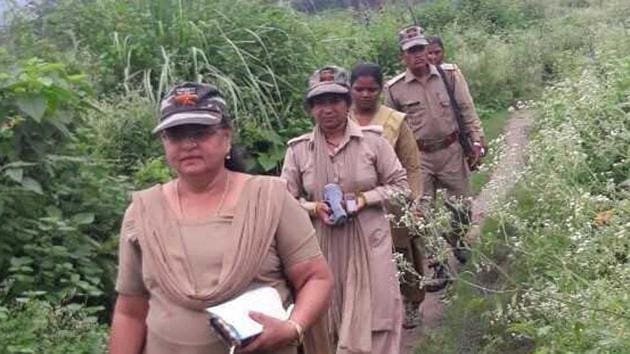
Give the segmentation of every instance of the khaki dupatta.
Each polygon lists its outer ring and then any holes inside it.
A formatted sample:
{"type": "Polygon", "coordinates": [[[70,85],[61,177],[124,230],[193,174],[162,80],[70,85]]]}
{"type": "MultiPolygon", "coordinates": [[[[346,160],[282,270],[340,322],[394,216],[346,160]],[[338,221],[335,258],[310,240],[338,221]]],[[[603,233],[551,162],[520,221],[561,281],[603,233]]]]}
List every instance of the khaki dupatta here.
{"type": "Polygon", "coordinates": [[[175,217],[169,208],[160,185],[133,194],[133,199],[143,230],[138,237],[141,248],[155,272],[156,279],[162,291],[173,301],[187,308],[198,310],[223,302],[245,291],[259,272],[269,248],[274,238],[284,203],[284,194],[276,192],[286,187],[285,182],[277,178],[253,177],[247,182],[237,203],[236,210],[230,233],[235,239],[224,252],[222,268],[218,283],[213,287],[194,284],[192,271],[179,228],[176,223],[175,217]]]}
{"type": "MultiPolygon", "coordinates": [[[[337,354],[370,354],[372,345],[371,334],[372,330],[371,317],[371,290],[367,240],[357,217],[348,220],[344,225],[331,227],[320,222],[316,223],[317,233],[322,250],[333,270],[337,279],[341,279],[341,283],[335,284],[331,305],[328,314],[329,337],[337,341],[337,354]],[[333,235],[333,228],[343,228],[343,235],[333,235]],[[343,237],[343,244],[331,239],[331,237],[343,237]],[[342,249],[333,249],[333,245],[338,246],[342,249]]],[[[317,125],[313,133],[315,183],[314,200],[322,200],[324,186],[334,181],[334,169],[324,135],[317,125]]],[[[344,160],[342,166],[350,171],[347,184],[340,186],[345,191],[355,191],[356,171],[355,165],[360,156],[360,145],[356,140],[356,135],[363,136],[357,124],[348,119],[346,134],[347,144],[341,147],[344,160]]]]}
{"type": "MultiPolygon", "coordinates": [[[[209,306],[219,304],[244,292],[259,273],[275,235],[283,208],[286,194],[278,192],[287,189],[285,181],[279,178],[258,176],[250,178],[247,182],[237,203],[230,233],[235,240],[224,253],[223,264],[218,284],[213,287],[195,288],[192,272],[174,216],[167,203],[160,185],[133,194],[134,210],[139,214],[136,220],[141,220],[142,231],[138,235],[138,240],[146,260],[155,271],[156,280],[162,290],[171,300],[180,305],[195,310],[202,310],[209,306]]],[[[326,338],[322,338],[323,326],[318,322],[305,333],[305,349],[307,354],[329,354],[326,338]]]]}
{"type": "MultiPolygon", "coordinates": [[[[371,124],[383,127],[383,131],[382,135],[392,146],[396,146],[397,141],[400,134],[400,128],[405,118],[405,114],[390,108],[381,104],[372,119],[371,124]]],[[[353,121],[358,122],[352,110],[350,117],[353,121]]]]}

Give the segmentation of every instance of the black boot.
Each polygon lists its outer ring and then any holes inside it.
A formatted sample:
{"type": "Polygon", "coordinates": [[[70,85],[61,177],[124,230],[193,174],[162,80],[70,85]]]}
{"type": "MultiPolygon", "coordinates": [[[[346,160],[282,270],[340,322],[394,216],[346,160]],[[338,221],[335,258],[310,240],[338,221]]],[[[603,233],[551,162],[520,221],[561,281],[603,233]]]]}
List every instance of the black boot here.
{"type": "Polygon", "coordinates": [[[453,247],[453,251],[454,255],[460,263],[460,264],[464,264],[470,259],[471,253],[468,243],[463,240],[458,240],[457,244],[453,247]]]}
{"type": "Polygon", "coordinates": [[[431,277],[428,281],[425,281],[424,287],[427,292],[436,292],[441,290],[445,288],[448,284],[450,280],[450,277],[447,264],[436,262],[429,266],[432,272],[431,277]]]}

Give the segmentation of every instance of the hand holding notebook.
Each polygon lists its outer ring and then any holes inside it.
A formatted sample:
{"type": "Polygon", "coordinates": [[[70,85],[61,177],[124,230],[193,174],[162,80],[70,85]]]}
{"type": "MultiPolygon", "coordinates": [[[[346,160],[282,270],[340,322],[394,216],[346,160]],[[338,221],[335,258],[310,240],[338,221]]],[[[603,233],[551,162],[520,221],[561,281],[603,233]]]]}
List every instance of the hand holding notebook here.
{"type": "Polygon", "coordinates": [[[256,338],[263,330],[263,326],[250,317],[250,312],[257,312],[281,320],[287,320],[291,312],[284,309],[279,293],[273,287],[265,286],[249,290],[233,299],[216,306],[209,307],[205,310],[209,313],[211,326],[230,347],[242,347],[246,345],[256,338]]]}

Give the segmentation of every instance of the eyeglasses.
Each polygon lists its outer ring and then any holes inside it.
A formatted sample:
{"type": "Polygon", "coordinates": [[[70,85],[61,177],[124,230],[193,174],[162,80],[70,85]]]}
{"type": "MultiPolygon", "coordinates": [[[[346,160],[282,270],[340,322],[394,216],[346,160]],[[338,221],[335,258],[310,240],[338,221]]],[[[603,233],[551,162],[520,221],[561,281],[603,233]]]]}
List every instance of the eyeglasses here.
{"type": "Polygon", "coordinates": [[[188,125],[181,125],[183,126],[178,126],[167,129],[162,133],[163,137],[168,140],[177,143],[182,142],[186,140],[190,140],[196,142],[200,142],[205,140],[216,133],[216,129],[210,126],[188,125]]]}
{"type": "Polygon", "coordinates": [[[407,53],[411,54],[415,54],[423,52],[426,48],[426,46],[422,45],[416,45],[406,50],[407,53]]]}
{"type": "Polygon", "coordinates": [[[319,105],[323,105],[336,104],[345,100],[344,96],[339,94],[327,93],[326,94],[322,94],[314,97],[310,99],[311,105],[312,106],[319,105]]]}

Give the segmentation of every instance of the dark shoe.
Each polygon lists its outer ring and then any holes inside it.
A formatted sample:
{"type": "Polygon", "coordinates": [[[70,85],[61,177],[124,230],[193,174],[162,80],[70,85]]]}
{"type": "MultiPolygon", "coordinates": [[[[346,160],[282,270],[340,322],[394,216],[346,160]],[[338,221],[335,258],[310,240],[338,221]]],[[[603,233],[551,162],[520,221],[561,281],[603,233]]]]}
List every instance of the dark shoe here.
{"type": "Polygon", "coordinates": [[[403,328],[408,329],[415,328],[421,324],[421,314],[419,308],[419,303],[404,301],[405,316],[403,324],[403,328]]]}
{"type": "Polygon", "coordinates": [[[471,251],[469,246],[468,243],[462,240],[459,240],[456,246],[454,246],[453,251],[454,255],[460,263],[460,264],[464,264],[469,260],[471,255],[471,251]]]}
{"type": "Polygon", "coordinates": [[[441,263],[436,263],[429,266],[432,273],[430,279],[424,282],[424,287],[427,292],[436,292],[441,290],[445,288],[448,284],[450,280],[449,273],[447,266],[441,263]]]}

